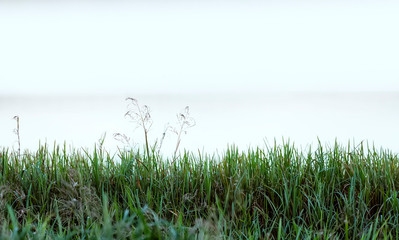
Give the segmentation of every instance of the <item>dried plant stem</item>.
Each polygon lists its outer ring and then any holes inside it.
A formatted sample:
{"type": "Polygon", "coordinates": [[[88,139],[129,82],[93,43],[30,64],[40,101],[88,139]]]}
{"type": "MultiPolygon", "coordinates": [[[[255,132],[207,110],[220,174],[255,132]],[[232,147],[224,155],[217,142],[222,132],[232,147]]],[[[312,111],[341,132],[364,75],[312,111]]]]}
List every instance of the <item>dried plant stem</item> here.
{"type": "MultiPolygon", "coordinates": [[[[164,139],[168,130],[174,132],[177,136],[177,141],[173,157],[172,163],[176,160],[178,151],[183,133],[186,134],[188,128],[195,126],[195,120],[190,116],[189,112],[189,108],[187,105],[181,113],[177,114],[178,125],[175,127],[171,127],[168,123],[167,125],[161,139],[159,143],[158,152],[156,152],[155,147],[159,141],[155,141],[154,148],[151,148],[148,134],[153,122],[151,116],[150,112],[150,108],[146,105],[140,106],[137,100],[133,98],[129,97],[125,100],[129,102],[128,106],[128,110],[125,114],[125,116],[131,119],[134,124],[135,122],[136,128],[140,127],[144,130],[144,135],[146,156],[149,160],[156,157],[157,153],[159,157],[161,147],[164,139]],[[150,152],[152,152],[152,157],[150,152]]],[[[125,143],[129,143],[129,139],[125,134],[115,133],[114,138],[125,143]]]]}
{"type": "Polygon", "coordinates": [[[144,128],[145,142],[146,146],[147,158],[150,159],[149,142],[148,144],[148,131],[145,129],[144,128]]]}
{"type": "Polygon", "coordinates": [[[141,123],[140,124],[142,127],[144,131],[145,142],[146,148],[147,158],[150,159],[150,155],[148,139],[148,133],[150,126],[151,128],[152,123],[151,123],[148,128],[147,123],[151,121],[150,115],[149,113],[149,109],[145,104],[144,108],[146,109],[142,110],[138,104],[136,104],[140,118],[141,123]]]}
{"type": "Polygon", "coordinates": [[[136,99],[130,97],[125,99],[131,103],[129,103],[130,109],[126,112],[125,117],[128,117],[139,126],[143,128],[145,141],[146,154],[148,159],[150,159],[150,150],[148,137],[148,133],[152,125],[152,121],[149,107],[146,105],[140,107],[136,99]]]}
{"type": "Polygon", "coordinates": [[[184,125],[181,125],[180,131],[178,133],[177,141],[176,146],[173,157],[174,160],[173,161],[176,159],[177,153],[181,140],[181,134],[183,131],[183,129],[184,125]]]}
{"type": "Polygon", "coordinates": [[[14,116],[13,119],[16,120],[17,125],[15,129],[14,128],[14,132],[17,136],[18,142],[18,157],[20,157],[21,153],[21,149],[20,134],[20,127],[19,120],[20,120],[19,116],[14,116]]]}
{"type": "Polygon", "coordinates": [[[179,128],[178,129],[174,128],[172,130],[177,136],[176,148],[175,149],[172,163],[174,163],[177,158],[177,155],[178,149],[180,145],[182,134],[182,133],[186,133],[188,128],[195,126],[195,120],[191,117],[190,116],[189,112],[189,108],[187,105],[184,110],[181,113],[177,114],[177,118],[179,126],[179,128]]]}

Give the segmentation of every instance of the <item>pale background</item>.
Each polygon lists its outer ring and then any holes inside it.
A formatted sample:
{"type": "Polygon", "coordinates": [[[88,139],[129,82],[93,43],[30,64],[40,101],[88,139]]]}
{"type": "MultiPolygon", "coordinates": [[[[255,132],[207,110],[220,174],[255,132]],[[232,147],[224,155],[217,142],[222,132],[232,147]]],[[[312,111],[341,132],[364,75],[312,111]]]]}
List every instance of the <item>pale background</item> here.
{"type": "MultiPolygon", "coordinates": [[[[21,142],[23,148],[35,150],[40,141],[51,144],[55,141],[76,147],[91,147],[105,131],[107,148],[113,150],[122,145],[111,138],[114,132],[125,132],[139,145],[144,144],[139,129],[133,132],[133,125],[122,117],[126,110],[124,98],[130,96],[151,107],[154,120],[151,139],[159,138],[166,122],[174,123],[176,114],[188,104],[197,123],[183,138],[181,147],[195,151],[199,149],[211,152],[225,149],[228,143],[235,143],[242,149],[251,146],[264,146],[264,142],[282,141],[282,136],[303,147],[316,143],[318,136],[323,143],[333,144],[335,139],[344,144],[350,140],[358,143],[363,140],[399,152],[399,111],[399,32],[397,28],[399,21],[399,3],[394,1],[169,1],[164,3],[159,1],[0,1],[0,146],[16,148],[13,115],[19,115],[21,119],[21,142]]],[[[170,153],[174,147],[176,137],[170,133],[165,141],[163,152],[170,153]]]]}

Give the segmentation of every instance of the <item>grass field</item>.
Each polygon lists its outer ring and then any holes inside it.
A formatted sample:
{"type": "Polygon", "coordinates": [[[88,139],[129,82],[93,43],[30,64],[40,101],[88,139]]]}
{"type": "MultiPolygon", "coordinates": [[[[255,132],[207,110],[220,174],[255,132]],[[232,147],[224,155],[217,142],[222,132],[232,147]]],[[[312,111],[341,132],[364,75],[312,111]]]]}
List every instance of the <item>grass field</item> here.
{"type": "Polygon", "coordinates": [[[121,150],[117,155],[111,156],[99,147],[93,152],[78,151],[66,152],[65,146],[56,146],[50,149],[43,145],[34,153],[21,153],[8,149],[1,149],[0,157],[0,239],[154,239],[399,239],[399,160],[397,155],[385,150],[370,149],[362,144],[355,146],[343,146],[336,144],[330,147],[319,146],[302,152],[290,144],[245,150],[241,152],[232,145],[220,155],[186,152],[175,159],[163,159],[156,151],[144,152],[121,150]]]}

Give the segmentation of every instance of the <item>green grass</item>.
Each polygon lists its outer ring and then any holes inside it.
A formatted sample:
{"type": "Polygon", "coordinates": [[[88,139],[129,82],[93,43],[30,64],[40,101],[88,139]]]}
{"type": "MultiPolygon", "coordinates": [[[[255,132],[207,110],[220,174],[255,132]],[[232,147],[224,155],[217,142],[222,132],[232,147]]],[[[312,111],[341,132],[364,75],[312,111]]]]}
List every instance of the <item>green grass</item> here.
{"type": "Polygon", "coordinates": [[[153,151],[149,154],[145,152],[121,151],[113,157],[99,148],[93,152],[75,151],[67,153],[64,147],[57,146],[52,149],[42,145],[36,152],[20,154],[9,149],[1,149],[0,154],[0,239],[204,239],[399,239],[399,157],[387,150],[368,149],[362,145],[344,147],[337,144],[332,147],[319,146],[312,150],[300,151],[290,144],[245,150],[244,153],[231,146],[221,156],[186,152],[176,159],[163,159],[153,151]]]}

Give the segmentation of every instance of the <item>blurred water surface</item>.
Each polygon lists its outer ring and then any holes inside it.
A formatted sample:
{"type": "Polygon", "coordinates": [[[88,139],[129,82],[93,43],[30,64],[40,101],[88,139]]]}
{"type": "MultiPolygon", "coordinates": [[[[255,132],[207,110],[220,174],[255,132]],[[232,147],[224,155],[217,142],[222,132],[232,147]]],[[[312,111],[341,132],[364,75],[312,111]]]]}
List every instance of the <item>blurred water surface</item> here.
{"type": "MultiPolygon", "coordinates": [[[[383,147],[399,153],[399,92],[362,93],[280,93],[246,94],[143,95],[137,94],[123,95],[61,96],[0,96],[0,147],[17,148],[16,135],[12,132],[16,125],[12,118],[17,114],[20,118],[21,145],[23,149],[36,150],[40,142],[49,144],[51,149],[54,142],[61,145],[65,142],[68,148],[92,148],[102,135],[106,133],[104,147],[111,152],[115,152],[118,148],[123,148],[124,144],[112,138],[114,133],[123,133],[130,137],[133,146],[139,147],[145,144],[141,128],[136,128],[134,124],[124,117],[127,107],[126,97],[135,97],[142,104],[150,106],[153,123],[150,132],[150,143],[161,138],[166,123],[176,125],[176,114],[183,110],[185,106],[189,106],[191,116],[196,120],[196,126],[187,130],[187,134],[183,135],[180,149],[187,149],[195,152],[199,150],[209,153],[222,152],[228,145],[235,144],[242,150],[255,146],[263,147],[267,144],[273,144],[275,138],[278,143],[289,140],[299,147],[306,148],[317,143],[319,138],[322,143],[333,145],[336,138],[342,145],[352,141],[359,143],[364,140],[378,148],[383,147]]],[[[177,135],[168,131],[161,152],[165,155],[171,155],[175,148],[177,135]]]]}

